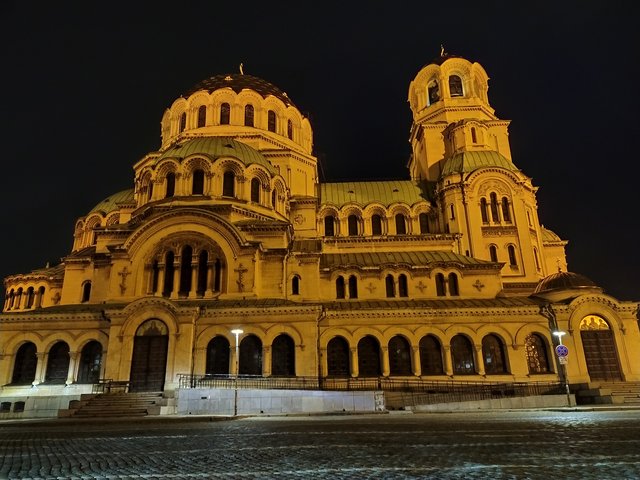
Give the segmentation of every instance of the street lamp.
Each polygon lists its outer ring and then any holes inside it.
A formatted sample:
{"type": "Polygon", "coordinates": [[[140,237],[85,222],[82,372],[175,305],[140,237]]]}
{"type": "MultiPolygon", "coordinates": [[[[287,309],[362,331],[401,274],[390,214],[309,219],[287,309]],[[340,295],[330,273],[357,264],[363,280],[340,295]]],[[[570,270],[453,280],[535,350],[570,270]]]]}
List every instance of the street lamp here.
{"type": "Polygon", "coordinates": [[[555,350],[564,380],[568,406],[571,406],[570,391],[568,380],[567,370],[566,365],[568,350],[562,343],[562,338],[567,332],[557,330],[552,332],[554,336],[558,337],[558,345],[555,350]]]}
{"type": "Polygon", "coordinates": [[[238,390],[239,363],[239,336],[243,333],[243,329],[236,329],[231,329],[231,333],[235,335],[235,369],[234,392],[234,416],[237,416],[238,390]]]}

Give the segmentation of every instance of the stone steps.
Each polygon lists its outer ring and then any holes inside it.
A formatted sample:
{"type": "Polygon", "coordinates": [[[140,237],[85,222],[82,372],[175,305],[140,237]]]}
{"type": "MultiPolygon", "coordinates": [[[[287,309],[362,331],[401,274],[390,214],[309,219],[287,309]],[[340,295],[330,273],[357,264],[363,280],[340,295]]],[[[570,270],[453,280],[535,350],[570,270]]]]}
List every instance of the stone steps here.
{"type": "Polygon", "coordinates": [[[161,413],[162,407],[167,405],[168,399],[163,398],[162,392],[158,392],[146,393],[115,393],[92,395],[82,395],[80,400],[76,400],[69,402],[69,409],[59,410],[58,417],[80,417],[84,418],[101,417],[129,417],[153,415],[157,415],[161,413]]]}
{"type": "Polygon", "coordinates": [[[594,382],[594,383],[582,385],[576,392],[576,396],[579,404],[605,404],[628,405],[640,405],[640,382],[594,382]]]}

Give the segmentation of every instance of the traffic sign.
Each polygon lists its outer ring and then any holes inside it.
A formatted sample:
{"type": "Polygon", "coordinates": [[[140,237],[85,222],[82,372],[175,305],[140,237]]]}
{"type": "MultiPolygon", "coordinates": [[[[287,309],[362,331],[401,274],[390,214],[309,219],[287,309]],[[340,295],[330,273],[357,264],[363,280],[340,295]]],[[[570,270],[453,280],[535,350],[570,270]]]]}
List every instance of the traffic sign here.
{"type": "Polygon", "coordinates": [[[564,356],[562,357],[558,357],[559,364],[564,365],[566,365],[568,362],[568,357],[564,356]]]}
{"type": "Polygon", "coordinates": [[[568,355],[569,351],[566,345],[557,345],[555,349],[556,355],[561,358],[569,356],[568,355]]]}

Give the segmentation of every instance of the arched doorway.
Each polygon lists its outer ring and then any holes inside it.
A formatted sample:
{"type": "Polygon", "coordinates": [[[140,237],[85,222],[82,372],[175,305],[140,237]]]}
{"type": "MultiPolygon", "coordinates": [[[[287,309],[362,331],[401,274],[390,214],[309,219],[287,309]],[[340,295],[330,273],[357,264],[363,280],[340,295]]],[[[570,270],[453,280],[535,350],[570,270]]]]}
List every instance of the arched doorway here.
{"type": "Polygon", "coordinates": [[[102,354],[102,346],[99,342],[94,340],[87,343],[83,348],[81,353],[77,382],[80,383],[97,383],[100,377],[102,354]]]}
{"type": "Polygon", "coordinates": [[[224,337],[220,336],[215,336],[209,343],[207,347],[206,362],[206,366],[205,375],[229,375],[230,355],[230,345],[228,340],[224,337]]]}
{"type": "Polygon", "coordinates": [[[388,348],[390,371],[390,376],[405,376],[412,375],[410,346],[408,341],[403,337],[399,335],[395,336],[389,341],[388,348]]]}
{"type": "Polygon", "coordinates": [[[458,334],[451,339],[451,354],[453,362],[453,370],[454,374],[460,374],[464,375],[475,374],[475,367],[473,347],[470,341],[465,336],[458,334]]]}
{"type": "Polygon", "coordinates": [[[364,336],[358,343],[357,349],[358,353],[358,363],[359,375],[363,377],[376,377],[382,375],[380,356],[380,348],[378,340],[371,336],[364,336]]]}
{"type": "Polygon", "coordinates": [[[157,319],[152,319],[144,322],[138,329],[134,338],[134,342],[130,378],[130,392],[153,391],[162,391],[165,379],[168,347],[168,329],[165,323],[157,319]]]}
{"type": "Polygon", "coordinates": [[[420,356],[422,375],[440,375],[444,373],[441,344],[438,339],[432,335],[426,335],[421,339],[419,344],[420,356]]]}
{"type": "Polygon", "coordinates": [[[349,346],[346,340],[340,336],[336,336],[329,341],[327,348],[327,356],[328,376],[341,377],[347,377],[350,375],[349,350],[349,346]]]}
{"type": "Polygon", "coordinates": [[[60,341],[53,345],[49,352],[46,372],[45,377],[45,382],[55,384],[63,384],[66,382],[68,374],[70,358],[69,351],[69,347],[66,342],[60,341]]]}
{"type": "Polygon", "coordinates": [[[248,335],[240,341],[239,368],[239,375],[245,375],[262,376],[262,342],[256,335],[248,335]]]}
{"type": "Polygon", "coordinates": [[[293,339],[284,333],[275,338],[272,344],[272,376],[295,376],[295,348],[293,339]]]}
{"type": "Polygon", "coordinates": [[[20,346],[16,355],[11,384],[18,385],[26,385],[30,384],[34,381],[36,372],[37,364],[36,346],[32,342],[28,342],[20,346]]]}
{"type": "Polygon", "coordinates": [[[605,319],[596,315],[587,315],[582,320],[580,324],[580,331],[587,368],[591,380],[600,380],[611,381],[622,380],[617,352],[613,335],[609,325],[605,319]]]}

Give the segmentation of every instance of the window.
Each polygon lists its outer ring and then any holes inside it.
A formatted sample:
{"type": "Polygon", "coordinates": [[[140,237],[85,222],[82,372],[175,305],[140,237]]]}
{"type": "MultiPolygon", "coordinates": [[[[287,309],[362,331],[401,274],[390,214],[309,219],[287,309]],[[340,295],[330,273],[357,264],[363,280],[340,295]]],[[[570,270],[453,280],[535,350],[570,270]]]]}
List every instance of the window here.
{"type": "Polygon", "coordinates": [[[449,78],[449,88],[451,97],[463,96],[462,80],[460,76],[456,75],[450,75],[449,78]]]}
{"type": "Polygon", "coordinates": [[[493,262],[498,262],[497,249],[498,248],[494,245],[490,245],[489,248],[490,260],[493,262]]]}
{"type": "Polygon", "coordinates": [[[420,213],[419,216],[419,223],[420,233],[422,234],[426,234],[430,233],[429,230],[428,215],[425,213],[420,213]]]}
{"type": "Polygon", "coordinates": [[[202,297],[207,289],[208,262],[209,256],[208,252],[206,250],[202,250],[198,256],[198,266],[197,281],[196,292],[197,296],[202,297]]]}
{"type": "Polygon", "coordinates": [[[508,251],[509,263],[511,267],[517,267],[516,251],[514,246],[510,244],[507,248],[508,251]]]}
{"type": "Polygon", "coordinates": [[[500,221],[498,206],[497,197],[495,193],[491,193],[490,195],[491,209],[492,219],[494,223],[499,223],[500,221]]]}
{"type": "Polygon", "coordinates": [[[100,377],[102,354],[102,345],[94,340],[87,343],[83,348],[81,352],[79,368],[78,369],[78,383],[97,383],[100,377]]]}
{"type": "Polygon", "coordinates": [[[395,216],[396,230],[396,234],[401,235],[402,235],[407,233],[406,226],[406,220],[403,214],[396,214],[395,216]]]}
{"type": "Polygon", "coordinates": [[[480,201],[480,206],[482,222],[485,224],[489,224],[488,209],[487,200],[483,197],[480,201]]]}
{"type": "Polygon", "coordinates": [[[25,308],[29,309],[33,307],[34,299],[35,295],[34,294],[34,289],[33,287],[29,287],[26,292],[26,297],[25,308]]]}
{"type": "Polygon", "coordinates": [[[350,236],[354,236],[358,235],[358,217],[355,215],[349,215],[348,220],[348,235],[350,236]]]}
{"type": "Polygon", "coordinates": [[[289,119],[287,122],[287,137],[292,140],[293,138],[293,125],[291,120],[289,119]]]}
{"type": "Polygon", "coordinates": [[[533,226],[533,225],[530,212],[528,211],[526,212],[527,216],[528,224],[529,226],[533,226]]]}
{"type": "Polygon", "coordinates": [[[335,221],[333,215],[329,215],[324,218],[324,235],[327,236],[335,236],[335,221]]]}
{"type": "Polygon", "coordinates": [[[336,298],[339,299],[344,299],[345,297],[345,282],[343,277],[339,276],[336,280],[336,298]]]}
{"type": "Polygon", "coordinates": [[[475,369],[474,354],[472,344],[467,338],[462,335],[457,335],[451,339],[451,353],[453,364],[453,370],[454,374],[475,374],[475,369]]]}
{"type": "Polygon", "coordinates": [[[508,197],[503,197],[501,202],[502,208],[502,212],[503,220],[508,223],[511,223],[510,209],[509,202],[507,198],[508,197]]]}
{"type": "Polygon", "coordinates": [[[153,181],[150,180],[148,186],[148,195],[147,199],[150,200],[152,199],[153,193],[153,181]]]}
{"type": "Polygon", "coordinates": [[[222,195],[225,197],[234,197],[235,184],[235,176],[233,172],[228,171],[223,174],[223,190],[222,195]]]}
{"type": "Polygon", "coordinates": [[[389,341],[388,348],[390,375],[403,376],[410,375],[412,374],[410,348],[409,342],[403,336],[396,335],[389,341]]]}
{"type": "Polygon", "coordinates": [[[407,276],[403,274],[400,274],[398,278],[398,291],[399,297],[408,297],[408,287],[407,276]]]}
{"type": "Polygon", "coordinates": [[[180,278],[179,295],[182,297],[187,297],[192,288],[192,266],[193,248],[186,244],[182,249],[180,259],[180,278]]]}
{"type": "Polygon", "coordinates": [[[261,340],[256,336],[251,334],[244,337],[240,343],[239,374],[242,375],[247,375],[262,376],[262,354],[263,348],[261,340]]]}
{"type": "Polygon", "coordinates": [[[247,104],[246,106],[245,104],[244,120],[244,124],[245,126],[254,127],[254,109],[253,105],[249,104],[247,104]]]}
{"type": "Polygon", "coordinates": [[[169,198],[174,196],[175,192],[175,173],[171,172],[167,174],[166,179],[166,187],[165,198],[169,198]]]}
{"type": "Polygon", "coordinates": [[[200,169],[196,169],[193,173],[192,184],[192,195],[202,195],[204,192],[204,171],[200,169]]]}
{"type": "Polygon", "coordinates": [[[352,274],[349,278],[348,284],[349,292],[349,298],[353,299],[357,299],[358,297],[357,284],[357,278],[353,275],[352,274]]]}
{"type": "Polygon", "coordinates": [[[229,375],[230,353],[230,344],[228,340],[221,336],[216,336],[208,343],[206,353],[206,358],[205,375],[229,375]]]}
{"type": "Polygon", "coordinates": [[[428,105],[432,105],[432,104],[437,102],[440,98],[439,87],[438,81],[436,79],[432,79],[429,83],[427,88],[428,98],[428,105]]]}
{"type": "Polygon", "coordinates": [[[444,373],[442,354],[440,342],[432,335],[427,335],[420,340],[419,346],[421,369],[423,375],[438,375],[444,373]]]}
{"type": "Polygon", "coordinates": [[[82,294],[81,303],[85,303],[89,301],[91,293],[91,282],[87,281],[83,284],[82,289],[82,294]]]}
{"type": "Polygon", "coordinates": [[[385,278],[386,297],[391,298],[395,297],[395,282],[393,276],[389,274],[385,278]]]}
{"type": "Polygon", "coordinates": [[[180,117],[179,124],[179,133],[181,133],[185,130],[186,126],[186,112],[183,112],[180,117]]]}
{"type": "Polygon", "coordinates": [[[435,277],[436,287],[436,292],[437,296],[444,296],[446,295],[446,291],[445,280],[444,276],[442,273],[438,273],[435,277]]]}
{"type": "Polygon", "coordinates": [[[206,122],[206,106],[203,105],[198,108],[197,123],[197,128],[200,128],[205,126],[206,122]]]}
{"type": "Polygon", "coordinates": [[[548,356],[547,355],[547,346],[545,341],[542,336],[536,333],[532,333],[527,336],[525,340],[525,349],[529,372],[531,374],[541,374],[550,372],[548,356]]]}
{"type": "Polygon", "coordinates": [[[538,251],[536,247],[533,247],[534,258],[536,269],[539,270],[541,269],[540,266],[539,256],[538,251]]]}
{"type": "Polygon", "coordinates": [[[482,351],[485,370],[485,374],[500,374],[507,373],[504,349],[502,342],[496,335],[491,334],[484,337],[482,341],[482,351]]]}
{"type": "Polygon", "coordinates": [[[275,132],[276,132],[276,115],[275,111],[269,109],[268,114],[268,131],[275,132]]]}
{"type": "Polygon", "coordinates": [[[458,278],[456,274],[451,272],[448,276],[448,284],[449,294],[452,296],[458,296],[459,294],[458,282],[458,278]]]}
{"type": "Polygon", "coordinates": [[[476,131],[475,127],[472,127],[471,129],[472,143],[476,144],[477,142],[477,138],[476,131]]]}
{"type": "Polygon", "coordinates": [[[350,353],[347,341],[342,337],[338,336],[331,339],[327,346],[328,376],[339,377],[348,377],[350,373],[350,353]]]}
{"type": "Polygon", "coordinates": [[[223,125],[228,125],[230,122],[230,107],[229,103],[222,103],[220,109],[220,124],[223,125]]]}
{"type": "Polygon", "coordinates": [[[253,178],[251,181],[251,201],[255,203],[260,203],[260,182],[258,178],[253,178]]]}
{"type": "Polygon", "coordinates": [[[372,233],[372,235],[382,235],[382,220],[380,215],[376,214],[374,214],[371,219],[372,233]]]}
{"type": "Polygon", "coordinates": [[[162,296],[169,297],[173,290],[174,264],[174,254],[171,250],[165,254],[165,265],[164,286],[162,296]]]}
{"type": "Polygon", "coordinates": [[[357,349],[358,357],[358,365],[359,375],[363,377],[376,377],[381,375],[380,349],[378,341],[373,336],[364,336],[358,343],[357,349]]]}
{"type": "Polygon", "coordinates": [[[45,376],[45,382],[53,384],[63,384],[66,382],[69,371],[70,351],[68,344],[62,341],[61,341],[54,344],[49,351],[45,376]]]}
{"type": "Polygon", "coordinates": [[[300,293],[300,278],[297,274],[292,277],[291,287],[291,291],[292,295],[299,295],[300,293]]]}
{"type": "Polygon", "coordinates": [[[295,376],[295,347],[293,339],[289,336],[285,334],[280,334],[273,340],[272,347],[272,367],[271,374],[274,376],[295,376]]]}
{"type": "Polygon", "coordinates": [[[22,345],[21,345],[16,354],[11,384],[27,385],[32,383],[35,378],[37,363],[36,346],[32,342],[28,342],[22,345]]]}
{"type": "Polygon", "coordinates": [[[453,204],[450,204],[450,219],[453,220],[455,219],[455,208],[453,204]]]}

